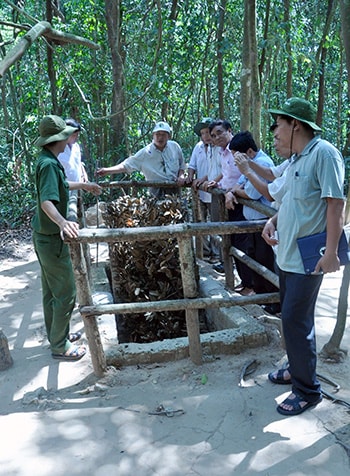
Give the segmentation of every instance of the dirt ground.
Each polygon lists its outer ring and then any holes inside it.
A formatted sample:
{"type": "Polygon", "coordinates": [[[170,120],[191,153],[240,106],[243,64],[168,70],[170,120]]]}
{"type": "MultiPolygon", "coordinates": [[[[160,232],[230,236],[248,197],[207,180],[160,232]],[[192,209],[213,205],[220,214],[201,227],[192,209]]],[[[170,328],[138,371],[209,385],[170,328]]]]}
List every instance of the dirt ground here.
{"type": "MultiPolygon", "coordinates": [[[[118,369],[111,368],[102,380],[94,376],[89,353],[80,362],[59,362],[52,359],[45,335],[42,315],[39,267],[29,239],[13,235],[6,239],[3,234],[0,249],[0,327],[7,337],[14,364],[7,370],[0,372],[0,425],[1,433],[0,458],[0,476],[61,476],[65,475],[110,476],[174,476],[283,475],[289,476],[308,475],[350,475],[350,407],[326,399],[315,408],[295,417],[283,417],[277,413],[275,407],[289,393],[289,387],[273,385],[267,379],[267,373],[284,362],[285,356],[279,340],[275,337],[267,347],[248,350],[239,355],[224,355],[206,356],[203,366],[196,366],[190,360],[148,365],[128,366],[118,369]],[[258,362],[256,370],[239,386],[242,368],[254,359],[258,362]]],[[[319,351],[328,340],[334,328],[341,272],[325,276],[318,302],[316,327],[319,351]]],[[[336,398],[350,402],[350,365],[348,357],[343,363],[335,364],[319,360],[318,372],[340,385],[336,398]]],[[[77,310],[72,321],[72,331],[84,330],[77,310]]],[[[342,345],[347,350],[350,345],[350,328],[348,323],[342,345]]],[[[332,386],[324,383],[324,389],[332,393],[332,386]]]]}

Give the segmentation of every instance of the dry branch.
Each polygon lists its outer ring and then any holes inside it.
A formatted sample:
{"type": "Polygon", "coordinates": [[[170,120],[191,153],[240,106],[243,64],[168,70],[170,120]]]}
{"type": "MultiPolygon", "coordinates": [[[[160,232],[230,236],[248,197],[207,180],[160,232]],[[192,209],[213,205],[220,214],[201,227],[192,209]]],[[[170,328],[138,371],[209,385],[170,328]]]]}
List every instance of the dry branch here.
{"type": "Polygon", "coordinates": [[[20,59],[38,37],[42,36],[59,44],[69,44],[67,43],[79,44],[95,50],[99,49],[99,46],[95,43],[89,40],[70,34],[61,32],[53,29],[50,23],[45,21],[41,21],[34,26],[23,36],[19,40],[0,62],[0,76],[4,76],[5,72],[15,63],[20,59]]]}

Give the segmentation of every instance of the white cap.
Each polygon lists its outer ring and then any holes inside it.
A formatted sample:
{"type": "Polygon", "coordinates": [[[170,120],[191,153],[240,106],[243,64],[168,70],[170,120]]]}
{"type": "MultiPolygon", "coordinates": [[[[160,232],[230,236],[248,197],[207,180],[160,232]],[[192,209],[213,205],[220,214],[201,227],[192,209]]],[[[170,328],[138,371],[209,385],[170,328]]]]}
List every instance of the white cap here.
{"type": "Polygon", "coordinates": [[[162,121],[157,123],[156,123],[152,133],[154,133],[160,131],[164,131],[168,133],[170,136],[172,131],[171,128],[167,122],[162,121]]]}

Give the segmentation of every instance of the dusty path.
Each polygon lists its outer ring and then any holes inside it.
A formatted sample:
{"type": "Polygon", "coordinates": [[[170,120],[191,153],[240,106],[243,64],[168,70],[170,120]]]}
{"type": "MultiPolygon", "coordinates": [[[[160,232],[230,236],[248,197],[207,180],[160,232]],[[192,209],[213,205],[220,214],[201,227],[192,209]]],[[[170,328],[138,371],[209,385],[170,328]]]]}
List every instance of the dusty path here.
{"type": "MultiPolygon", "coordinates": [[[[318,407],[299,416],[290,418],[283,417],[276,412],[275,407],[290,389],[270,384],[266,378],[267,372],[285,358],[278,341],[267,347],[248,351],[240,355],[208,357],[204,365],[199,368],[187,360],[158,365],[147,365],[111,369],[106,377],[99,381],[94,377],[89,356],[76,363],[60,363],[51,359],[42,323],[39,268],[30,245],[23,245],[16,257],[6,257],[0,264],[0,326],[8,337],[14,366],[0,374],[0,425],[1,431],[0,460],[0,476],[62,476],[66,475],[111,476],[170,476],[287,475],[328,476],[350,474],[350,413],[346,407],[323,401],[318,407]],[[242,387],[238,386],[242,365],[254,359],[259,360],[259,366],[242,387]],[[168,409],[168,414],[156,414],[163,408],[168,409]]],[[[326,343],[333,329],[341,272],[325,277],[317,308],[317,332],[319,349],[326,343]]],[[[318,371],[340,384],[339,398],[350,401],[350,366],[348,358],[344,363],[335,365],[319,361],[318,371]]],[[[350,329],[349,324],[342,344],[344,348],[350,349],[350,329]]],[[[73,330],[82,330],[82,323],[77,312],[73,322],[73,330]]]]}

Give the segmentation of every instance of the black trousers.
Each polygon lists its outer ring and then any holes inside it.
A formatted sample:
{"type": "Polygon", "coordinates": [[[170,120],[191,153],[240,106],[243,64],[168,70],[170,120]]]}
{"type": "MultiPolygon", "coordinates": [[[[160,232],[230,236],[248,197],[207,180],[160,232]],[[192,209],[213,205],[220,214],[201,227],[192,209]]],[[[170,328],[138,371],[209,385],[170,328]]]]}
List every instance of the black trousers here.
{"type": "Polygon", "coordinates": [[[279,271],[280,283],[280,291],[282,311],[282,323],[289,365],[292,381],[292,390],[298,393],[307,401],[312,403],[318,401],[321,395],[321,391],[320,384],[316,375],[316,365],[317,361],[315,327],[314,320],[315,306],[318,293],[323,279],[323,275],[306,275],[294,273],[289,273],[281,270],[279,271]]]}

